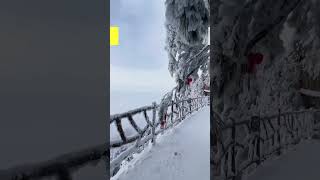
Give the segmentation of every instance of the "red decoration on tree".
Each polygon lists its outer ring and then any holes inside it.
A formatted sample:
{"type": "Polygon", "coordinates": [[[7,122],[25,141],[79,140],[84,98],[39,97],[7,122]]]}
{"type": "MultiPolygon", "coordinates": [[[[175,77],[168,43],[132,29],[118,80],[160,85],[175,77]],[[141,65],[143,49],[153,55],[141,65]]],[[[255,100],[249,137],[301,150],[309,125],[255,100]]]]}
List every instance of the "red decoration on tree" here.
{"type": "Polygon", "coordinates": [[[167,117],[167,113],[165,113],[162,120],[160,122],[160,128],[163,129],[165,128],[166,121],[167,117]]]}
{"type": "Polygon", "coordinates": [[[192,81],[192,79],[193,78],[189,77],[187,79],[187,84],[190,85],[192,81]]]}
{"type": "Polygon", "coordinates": [[[261,63],[263,60],[263,55],[260,53],[249,53],[247,57],[248,59],[248,72],[251,73],[255,73],[256,71],[256,65],[261,64],[261,63]]]}

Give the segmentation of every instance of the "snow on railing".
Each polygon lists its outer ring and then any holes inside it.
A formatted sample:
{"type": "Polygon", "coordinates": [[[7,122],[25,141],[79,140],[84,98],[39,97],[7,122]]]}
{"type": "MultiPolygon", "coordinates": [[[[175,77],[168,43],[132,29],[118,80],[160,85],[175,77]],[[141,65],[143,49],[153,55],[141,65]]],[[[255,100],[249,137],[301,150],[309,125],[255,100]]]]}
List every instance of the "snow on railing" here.
{"type": "Polygon", "coordinates": [[[248,120],[240,121],[238,122],[231,118],[226,122],[219,126],[220,129],[216,130],[214,141],[215,140],[213,160],[214,172],[215,179],[226,180],[230,179],[234,180],[241,179],[241,177],[248,174],[264,161],[271,158],[275,155],[280,155],[287,150],[289,146],[297,144],[303,139],[310,139],[318,133],[320,125],[320,120],[315,118],[315,114],[320,112],[320,110],[305,110],[290,112],[279,113],[263,117],[255,116],[248,120]]]}
{"type": "Polygon", "coordinates": [[[98,164],[102,160],[108,160],[109,151],[107,147],[107,144],[103,144],[83,150],[62,155],[56,158],[43,162],[30,164],[28,165],[23,165],[15,167],[5,170],[0,170],[0,180],[25,180],[49,178],[53,177],[58,180],[72,180],[72,172],[78,171],[82,168],[89,165],[94,165],[98,164]]]}
{"type": "Polygon", "coordinates": [[[166,125],[162,128],[160,128],[160,121],[157,115],[157,111],[159,110],[159,106],[155,103],[151,106],[147,106],[143,107],[130,111],[121,114],[111,115],[110,120],[110,129],[113,123],[115,124],[121,140],[114,140],[110,142],[110,151],[117,151],[118,155],[110,160],[110,173],[113,177],[118,171],[120,169],[121,163],[129,159],[134,153],[138,153],[142,151],[145,146],[151,141],[152,145],[156,143],[156,136],[167,129],[175,125],[183,120],[188,115],[198,110],[203,107],[208,105],[209,101],[208,97],[199,97],[190,99],[178,101],[173,101],[168,105],[166,113],[166,125]],[[122,126],[122,120],[127,119],[130,123],[130,124],[136,132],[136,134],[132,136],[128,137],[125,132],[122,126]],[[146,121],[146,125],[142,128],[138,126],[136,121],[142,121],[142,119],[134,120],[134,116],[139,114],[143,114],[144,120],[146,121]],[[148,111],[152,111],[151,117],[151,121],[149,117],[148,111]],[[118,154],[120,146],[121,152],[118,154]],[[122,146],[125,149],[121,149],[122,146]]]}

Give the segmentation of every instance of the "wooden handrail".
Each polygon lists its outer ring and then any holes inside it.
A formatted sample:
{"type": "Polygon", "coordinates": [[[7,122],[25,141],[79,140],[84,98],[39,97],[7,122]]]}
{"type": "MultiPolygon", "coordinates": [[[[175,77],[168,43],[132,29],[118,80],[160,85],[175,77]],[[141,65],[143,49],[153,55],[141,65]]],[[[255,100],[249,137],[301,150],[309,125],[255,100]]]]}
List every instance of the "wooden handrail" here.
{"type": "MultiPolygon", "coordinates": [[[[160,119],[156,119],[157,111],[159,111],[159,105],[155,104],[154,102],[152,106],[145,106],[134,110],[119,114],[115,115],[111,115],[110,120],[110,126],[115,123],[119,134],[121,138],[120,140],[111,141],[110,144],[111,152],[115,148],[124,147],[119,154],[115,157],[111,159],[110,166],[110,174],[114,175],[122,162],[126,160],[128,156],[138,152],[140,148],[144,148],[147,142],[151,141],[153,145],[156,141],[156,136],[167,129],[175,125],[183,120],[187,116],[203,107],[208,105],[209,100],[208,97],[197,97],[183,100],[179,100],[170,102],[165,109],[165,113],[168,120],[170,119],[170,121],[167,121],[167,126],[162,129],[157,129],[160,125],[160,119]],[[128,138],[122,127],[121,121],[128,118],[131,126],[136,130],[136,134],[128,138]],[[147,123],[142,131],[140,126],[139,128],[135,121],[133,116],[138,114],[143,114],[144,119],[147,123]],[[146,111],[152,111],[152,116],[150,119],[146,111]]],[[[120,152],[116,149],[115,151],[120,152]]]]}
{"type": "Polygon", "coordinates": [[[98,162],[101,160],[109,160],[109,150],[107,144],[103,144],[97,146],[91,147],[77,152],[73,152],[65,154],[47,161],[37,163],[14,167],[6,170],[0,170],[0,180],[15,180],[38,179],[46,177],[55,177],[59,180],[64,180],[71,179],[71,175],[73,172],[78,170],[85,166],[92,164],[94,162],[98,162]]]}
{"type": "Polygon", "coordinates": [[[314,113],[319,113],[320,109],[304,109],[304,110],[284,112],[279,112],[276,114],[265,116],[254,116],[250,119],[240,121],[236,121],[231,118],[231,122],[225,123],[223,125],[215,136],[217,137],[215,148],[217,150],[216,154],[217,154],[213,164],[217,166],[215,174],[221,179],[237,179],[248,171],[250,166],[253,165],[259,166],[261,162],[266,160],[275,155],[279,155],[290,145],[295,145],[302,139],[311,138],[315,133],[315,129],[320,126],[319,120],[314,119],[314,113]]]}

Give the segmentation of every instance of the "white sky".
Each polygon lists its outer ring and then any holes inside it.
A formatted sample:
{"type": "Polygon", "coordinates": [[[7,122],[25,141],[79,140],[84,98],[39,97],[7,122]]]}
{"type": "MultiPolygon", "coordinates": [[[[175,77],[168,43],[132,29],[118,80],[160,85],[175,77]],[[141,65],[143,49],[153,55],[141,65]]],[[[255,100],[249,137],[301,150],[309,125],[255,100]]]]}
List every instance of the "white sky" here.
{"type": "Polygon", "coordinates": [[[168,60],[166,51],[164,50],[166,33],[164,24],[165,22],[165,9],[164,0],[111,0],[111,25],[119,26],[120,36],[120,45],[115,47],[111,47],[110,70],[110,84],[111,92],[119,91],[140,92],[158,92],[162,94],[172,89],[175,85],[174,80],[170,75],[168,69],[167,71],[168,60]]]}

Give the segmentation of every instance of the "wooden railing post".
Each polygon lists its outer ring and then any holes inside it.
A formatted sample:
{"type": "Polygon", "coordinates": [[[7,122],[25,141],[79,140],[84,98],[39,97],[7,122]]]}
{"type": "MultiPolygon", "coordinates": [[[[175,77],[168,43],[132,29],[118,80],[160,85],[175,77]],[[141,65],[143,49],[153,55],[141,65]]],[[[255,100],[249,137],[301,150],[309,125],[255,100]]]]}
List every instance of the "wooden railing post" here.
{"type": "Polygon", "coordinates": [[[171,125],[173,123],[174,109],[174,102],[172,99],[171,106],[171,125]]]}
{"type": "MultiPolygon", "coordinates": [[[[258,132],[257,147],[258,164],[257,162],[258,166],[261,162],[261,119],[259,115],[258,119],[259,123],[258,128],[258,132]]],[[[267,132],[267,129],[266,130],[267,132]]]]}
{"type": "Polygon", "coordinates": [[[156,121],[155,122],[156,118],[156,104],[157,103],[153,102],[153,110],[152,125],[152,143],[154,146],[156,142],[155,135],[156,121]]]}
{"type": "Polygon", "coordinates": [[[182,119],[184,119],[184,113],[185,109],[184,105],[184,101],[182,101],[181,109],[182,115],[182,119]]]}
{"type": "Polygon", "coordinates": [[[196,101],[196,111],[200,110],[199,109],[199,105],[200,105],[199,99],[194,100],[196,101]]]}
{"type": "Polygon", "coordinates": [[[258,160],[256,160],[256,164],[259,165],[261,162],[261,150],[260,146],[261,142],[261,120],[260,116],[255,116],[251,117],[251,130],[253,134],[255,139],[254,139],[256,143],[255,144],[254,148],[255,150],[253,154],[257,156],[258,160]]]}
{"type": "Polygon", "coordinates": [[[277,121],[278,125],[278,142],[279,144],[278,155],[281,155],[281,112],[279,108],[278,113],[278,117],[277,121]]]}
{"type": "Polygon", "coordinates": [[[179,102],[178,104],[179,114],[179,118],[181,122],[182,119],[182,102],[179,102]]]}
{"type": "Polygon", "coordinates": [[[232,135],[231,133],[232,141],[232,150],[231,148],[232,160],[231,169],[234,175],[232,179],[235,180],[236,180],[237,173],[236,164],[236,149],[235,151],[236,145],[236,126],[235,121],[232,117],[231,121],[232,119],[232,135]]]}

